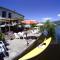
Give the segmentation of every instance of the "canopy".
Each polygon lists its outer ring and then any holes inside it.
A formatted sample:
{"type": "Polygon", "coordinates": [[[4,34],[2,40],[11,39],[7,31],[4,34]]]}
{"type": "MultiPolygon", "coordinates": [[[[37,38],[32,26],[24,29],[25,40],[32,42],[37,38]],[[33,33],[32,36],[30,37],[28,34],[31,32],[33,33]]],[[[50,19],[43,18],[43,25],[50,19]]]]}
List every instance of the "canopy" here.
{"type": "Polygon", "coordinates": [[[22,23],[27,24],[37,24],[38,22],[34,20],[25,20],[23,21],[22,22],[22,23]]]}

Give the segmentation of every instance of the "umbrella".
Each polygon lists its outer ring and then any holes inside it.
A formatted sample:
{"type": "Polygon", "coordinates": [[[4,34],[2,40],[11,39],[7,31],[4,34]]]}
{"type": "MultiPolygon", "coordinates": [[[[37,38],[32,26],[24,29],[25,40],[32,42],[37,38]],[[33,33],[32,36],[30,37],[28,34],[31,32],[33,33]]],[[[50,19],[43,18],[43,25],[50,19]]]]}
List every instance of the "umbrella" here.
{"type": "Polygon", "coordinates": [[[38,22],[34,20],[25,20],[23,21],[22,22],[22,23],[27,24],[37,24],[38,22]]]}
{"type": "Polygon", "coordinates": [[[28,26],[28,28],[32,27],[29,25],[25,25],[26,29],[28,26]]]}
{"type": "Polygon", "coordinates": [[[36,25],[38,26],[43,26],[45,24],[40,23],[38,24],[36,25]]]}
{"type": "Polygon", "coordinates": [[[5,27],[7,25],[0,25],[0,27],[5,27]]]}

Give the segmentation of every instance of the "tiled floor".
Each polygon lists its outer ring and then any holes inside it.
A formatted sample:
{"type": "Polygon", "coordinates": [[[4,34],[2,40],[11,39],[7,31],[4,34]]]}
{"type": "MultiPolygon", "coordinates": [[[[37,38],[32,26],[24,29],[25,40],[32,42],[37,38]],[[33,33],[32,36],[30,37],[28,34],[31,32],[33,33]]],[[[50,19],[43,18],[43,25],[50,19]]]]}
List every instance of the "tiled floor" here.
{"type": "Polygon", "coordinates": [[[28,47],[27,44],[27,43],[25,39],[16,39],[12,40],[7,40],[7,41],[9,44],[10,45],[6,47],[10,50],[8,50],[9,56],[10,57],[4,57],[4,60],[13,60],[11,59],[15,57],[24,51],[26,48],[27,50],[27,46],[28,48],[35,40],[30,39],[29,41],[28,39],[29,45],[28,47]]]}

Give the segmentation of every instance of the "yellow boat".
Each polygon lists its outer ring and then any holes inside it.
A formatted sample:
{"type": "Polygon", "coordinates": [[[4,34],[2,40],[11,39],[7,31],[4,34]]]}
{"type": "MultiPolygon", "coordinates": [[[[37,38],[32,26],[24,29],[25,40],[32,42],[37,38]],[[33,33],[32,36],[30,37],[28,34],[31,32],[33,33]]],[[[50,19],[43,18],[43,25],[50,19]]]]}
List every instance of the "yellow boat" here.
{"type": "Polygon", "coordinates": [[[49,45],[51,41],[51,37],[47,39],[46,39],[38,46],[32,50],[28,53],[24,55],[24,56],[19,59],[20,60],[27,60],[31,58],[36,56],[44,51],[49,45]]]}

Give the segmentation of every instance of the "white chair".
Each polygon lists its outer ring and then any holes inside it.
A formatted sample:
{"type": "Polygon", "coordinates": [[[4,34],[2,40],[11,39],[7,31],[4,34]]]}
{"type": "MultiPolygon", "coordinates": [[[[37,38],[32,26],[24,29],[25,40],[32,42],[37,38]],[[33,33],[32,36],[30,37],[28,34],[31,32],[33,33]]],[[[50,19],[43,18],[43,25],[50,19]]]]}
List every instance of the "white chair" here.
{"type": "Polygon", "coordinates": [[[24,32],[18,32],[19,37],[23,37],[24,39],[24,32]]]}
{"type": "Polygon", "coordinates": [[[32,33],[35,34],[39,31],[36,30],[31,30],[32,33]]]}
{"type": "Polygon", "coordinates": [[[33,34],[37,37],[38,37],[42,34],[40,33],[36,34],[33,34]]]}
{"type": "Polygon", "coordinates": [[[20,38],[17,33],[14,33],[15,38],[18,39],[20,38]]]}
{"type": "Polygon", "coordinates": [[[31,36],[34,37],[39,37],[40,35],[38,30],[36,29],[32,30],[31,31],[31,36]]]}

